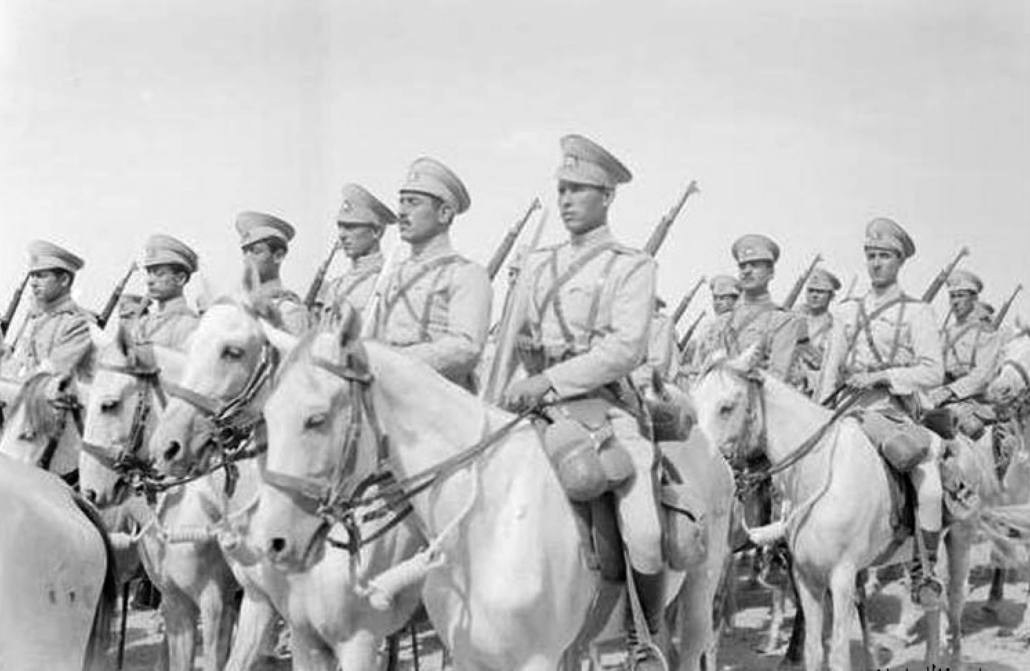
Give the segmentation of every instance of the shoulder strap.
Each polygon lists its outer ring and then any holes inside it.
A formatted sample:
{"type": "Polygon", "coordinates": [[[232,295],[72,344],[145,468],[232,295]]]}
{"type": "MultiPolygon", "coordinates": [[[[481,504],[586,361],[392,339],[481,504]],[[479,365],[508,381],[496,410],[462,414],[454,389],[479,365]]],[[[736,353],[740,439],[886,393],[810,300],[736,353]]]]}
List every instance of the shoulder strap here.
{"type": "MultiPolygon", "coordinates": [[[[539,305],[539,313],[541,317],[557,296],[560,289],[579,273],[591,261],[607,251],[615,251],[616,244],[610,243],[600,245],[589,250],[573,261],[561,276],[557,277],[539,305]]],[[[557,251],[556,249],[551,261],[556,270],[557,251]]]]}
{"type": "Polygon", "coordinates": [[[381,270],[373,266],[365,269],[361,272],[357,274],[353,281],[344,288],[338,295],[334,297],[334,303],[340,304],[346,301],[355,289],[381,270]]]}
{"type": "MultiPolygon", "coordinates": [[[[860,299],[857,300],[858,309],[856,313],[856,319],[855,330],[847,346],[846,354],[851,354],[860,334],[864,334],[871,351],[879,364],[884,364],[883,356],[876,347],[871,333],[871,322],[896,305],[912,302],[911,298],[906,295],[902,295],[883,304],[868,314],[865,310],[864,301],[860,299]]],[[[895,348],[898,342],[895,338],[895,348]]]]}
{"type": "MultiPolygon", "coordinates": [[[[395,294],[383,302],[383,315],[381,323],[385,324],[389,316],[399,300],[406,299],[407,293],[415,284],[431,271],[451,264],[463,260],[461,256],[457,254],[449,254],[432,260],[422,265],[402,284],[398,288],[395,294]]],[[[413,317],[417,317],[413,311],[413,317]]]]}

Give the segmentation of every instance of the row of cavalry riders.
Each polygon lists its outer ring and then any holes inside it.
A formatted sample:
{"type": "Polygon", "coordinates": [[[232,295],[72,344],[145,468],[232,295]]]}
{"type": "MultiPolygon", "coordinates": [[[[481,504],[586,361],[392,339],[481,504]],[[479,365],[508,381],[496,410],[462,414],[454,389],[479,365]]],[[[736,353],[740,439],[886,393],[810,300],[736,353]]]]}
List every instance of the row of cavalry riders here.
{"type": "MultiPolygon", "coordinates": [[[[765,236],[744,236],[733,248],[745,294],[737,308],[719,317],[699,345],[705,355],[686,394],[659,379],[642,395],[626,380],[645,357],[654,301],[654,262],[612,241],[607,218],[616,185],[629,181],[629,171],[603,148],[577,135],[563,141],[557,198],[571,242],[529,257],[502,319],[483,399],[464,385],[468,342],[452,335],[484,310],[457,304],[480,295],[486,276],[449,250],[448,227],[470,202],[456,175],[431,159],[416,160],[401,191],[399,229],[413,256],[371,283],[371,313],[340,300],[322,328],[292,334],[277,271],[293,229],[274,217],[247,212],[238,226],[250,267],[242,294],[217,300],[195,324],[184,352],[134,338],[128,327],[93,333],[95,372],[82,408],[72,376],[42,371],[28,378],[9,411],[0,451],[61,474],[76,464],[86,505],[53,477],[6,459],[2,464],[4,509],[0,668],[76,669],[104,662],[107,611],[119,580],[111,568],[137,556],[160,591],[169,669],[191,670],[199,647],[203,669],[248,669],[268,650],[278,616],[290,626],[294,669],[373,668],[384,637],[400,629],[422,604],[457,668],[552,669],[577,663],[625,593],[629,663],[637,668],[714,669],[732,549],[742,527],[757,545],[786,543],[803,620],[805,667],[850,669],[849,640],[859,570],[892,561],[905,537],[913,538],[913,591],[925,610],[927,662],[939,663],[940,586],[933,567],[943,519],[941,489],[947,509],[949,655],[961,660],[960,620],[972,542],[983,532],[1003,551],[1030,528],[1030,510],[1010,499],[1027,461],[1021,452],[999,480],[990,437],[972,441],[937,413],[932,435],[917,424],[906,401],[942,385],[941,353],[931,309],[899,291],[896,275],[915,245],[896,222],[878,218],[867,227],[864,247],[872,288],[867,297],[843,305],[826,348],[817,396],[834,402],[826,408],[785,383],[775,369],[790,320],[769,307],[767,286],[780,250],[765,236]],[[737,516],[736,494],[747,507],[771,488],[776,490],[776,516],[737,516]],[[918,501],[914,521],[895,508],[910,479],[918,501]],[[96,506],[113,534],[96,534],[96,506]],[[828,650],[823,643],[824,620],[833,621],[828,650]],[[528,375],[511,377],[517,358],[528,375]],[[770,327],[752,344],[743,336],[770,327]]],[[[1027,394],[1030,338],[1020,335],[1007,344],[989,393],[1007,407],[1027,394]]],[[[160,235],[147,250],[154,293],[175,294],[175,273],[197,267],[176,240],[160,235]]],[[[42,245],[34,253],[37,301],[62,287],[47,270],[75,267],[59,247],[42,245]]],[[[372,225],[354,216],[381,217],[385,207],[364,191],[349,190],[340,213],[341,230],[372,225]]]]}

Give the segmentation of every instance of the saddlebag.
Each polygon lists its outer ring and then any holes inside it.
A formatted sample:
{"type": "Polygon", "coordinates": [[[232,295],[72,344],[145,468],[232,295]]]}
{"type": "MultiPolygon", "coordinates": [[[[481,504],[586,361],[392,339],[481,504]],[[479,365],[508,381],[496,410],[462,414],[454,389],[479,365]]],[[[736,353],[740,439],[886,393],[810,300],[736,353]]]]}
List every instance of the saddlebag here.
{"type": "Polygon", "coordinates": [[[620,485],[633,475],[633,465],[624,447],[615,439],[608,416],[610,402],[599,398],[588,398],[563,403],[546,411],[549,423],[544,430],[544,446],[566,495],[573,501],[583,502],[592,500],[620,485]]]}
{"type": "Polygon", "coordinates": [[[868,411],[857,414],[860,424],[867,436],[883,457],[893,468],[902,473],[907,473],[926,457],[932,447],[932,439],[929,430],[914,423],[906,417],[874,411],[868,411]]]}

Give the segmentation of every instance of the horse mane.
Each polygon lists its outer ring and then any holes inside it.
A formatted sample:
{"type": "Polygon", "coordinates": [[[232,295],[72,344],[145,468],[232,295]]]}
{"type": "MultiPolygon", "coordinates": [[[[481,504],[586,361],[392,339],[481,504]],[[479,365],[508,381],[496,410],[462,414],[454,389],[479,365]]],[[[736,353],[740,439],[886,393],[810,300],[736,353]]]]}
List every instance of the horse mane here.
{"type": "Polygon", "coordinates": [[[310,361],[314,344],[318,336],[326,332],[313,329],[303,334],[298,341],[296,346],[290,351],[280,365],[278,375],[280,376],[290,369],[294,365],[310,361]]]}
{"type": "Polygon", "coordinates": [[[22,408],[25,412],[25,429],[35,436],[53,436],[61,429],[61,416],[59,411],[52,405],[47,397],[47,386],[51,380],[58,376],[57,374],[41,371],[34,374],[26,380],[21,389],[11,408],[10,416],[15,417],[22,408]]]}

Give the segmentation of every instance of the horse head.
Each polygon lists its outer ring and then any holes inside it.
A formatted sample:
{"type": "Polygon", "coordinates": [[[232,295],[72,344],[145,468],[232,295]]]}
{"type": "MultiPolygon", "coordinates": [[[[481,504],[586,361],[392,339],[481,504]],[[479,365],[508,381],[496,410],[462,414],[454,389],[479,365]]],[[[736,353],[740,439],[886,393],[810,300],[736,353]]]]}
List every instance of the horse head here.
{"type": "Polygon", "coordinates": [[[179,476],[205,468],[216,452],[231,449],[250,434],[260,419],[260,408],[269,390],[271,376],[278,362],[295,343],[295,338],[281,330],[278,315],[265,304],[245,297],[224,297],[215,301],[204,314],[191,337],[179,385],[168,385],[169,403],[149,442],[150,456],[159,472],[179,476]]]}
{"type": "Polygon", "coordinates": [[[371,378],[364,349],[358,340],[359,328],[355,313],[349,310],[336,331],[307,334],[284,362],[274,390],[263,408],[268,435],[268,450],[262,474],[261,501],[254,519],[254,527],[267,557],[276,565],[287,570],[302,570],[320,560],[331,524],[329,517],[333,503],[350,490],[350,483],[356,482],[369,472],[376,452],[370,440],[376,435],[362,416],[367,409],[363,393],[371,378]]]}
{"type": "Polygon", "coordinates": [[[149,459],[145,448],[145,438],[166,401],[161,384],[163,380],[177,381],[182,364],[181,357],[177,352],[156,346],[134,344],[120,326],[114,338],[94,337],[94,345],[97,353],[97,365],[88,402],[79,462],[81,490],[86,498],[101,507],[117,503],[128,491],[125,473],[131,469],[145,467],[149,459]]]}
{"type": "Polygon", "coordinates": [[[993,403],[1005,405],[1015,402],[1030,389],[1030,331],[1022,329],[1017,336],[1008,342],[1003,349],[1000,362],[994,378],[988,386],[987,399],[993,403]]]}
{"type": "Polygon", "coordinates": [[[65,447],[75,447],[80,428],[81,412],[77,386],[71,374],[41,371],[26,379],[9,411],[9,418],[0,443],[0,452],[22,462],[36,465],[63,474],[74,470],[77,453],[74,449],[70,451],[65,447]]]}
{"type": "Polygon", "coordinates": [[[756,345],[750,347],[737,357],[731,358],[724,353],[717,353],[698,378],[690,392],[696,404],[698,425],[705,435],[732,464],[747,462],[760,454],[763,447],[760,441],[750,439],[753,431],[759,428],[763,419],[755,414],[761,412],[761,403],[758,398],[763,378],[757,366],[760,348],[756,345]]]}

